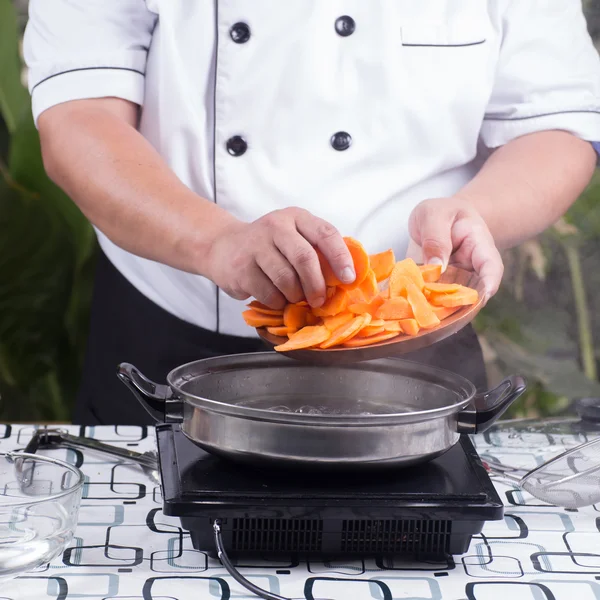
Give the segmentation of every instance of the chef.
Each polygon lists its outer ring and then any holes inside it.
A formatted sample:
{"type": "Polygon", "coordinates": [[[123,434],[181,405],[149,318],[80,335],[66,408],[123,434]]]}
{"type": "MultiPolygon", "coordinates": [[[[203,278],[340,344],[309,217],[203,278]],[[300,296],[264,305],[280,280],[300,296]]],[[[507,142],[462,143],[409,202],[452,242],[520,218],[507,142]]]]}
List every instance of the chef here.
{"type": "MultiPolygon", "coordinates": [[[[397,255],[469,268],[483,277],[488,298],[498,290],[503,269],[499,252],[541,232],[560,217],[588,184],[597,160],[591,141],[600,139],[600,61],[589,37],[579,0],[30,0],[30,18],[24,39],[35,120],[40,133],[45,166],[51,178],[65,190],[95,227],[100,247],[87,356],[75,417],[77,423],[145,423],[149,419],[114,375],[117,363],[128,360],[159,381],[178,364],[213,355],[258,350],[261,344],[242,320],[243,301],[251,296],[275,308],[306,297],[313,307],[324,302],[325,287],[314,247],[322,251],[342,281],[354,280],[353,264],[340,236],[354,236],[372,253],[392,247],[397,255]]],[[[470,329],[411,357],[461,373],[484,386],[481,352],[474,333],[470,329]]]]}

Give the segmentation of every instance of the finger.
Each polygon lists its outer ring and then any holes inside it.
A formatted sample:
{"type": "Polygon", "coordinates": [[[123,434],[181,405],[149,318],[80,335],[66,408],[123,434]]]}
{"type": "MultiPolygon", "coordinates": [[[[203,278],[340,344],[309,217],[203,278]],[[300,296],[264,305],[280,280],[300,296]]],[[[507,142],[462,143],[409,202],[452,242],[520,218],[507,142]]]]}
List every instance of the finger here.
{"type": "Polygon", "coordinates": [[[293,303],[298,302],[304,299],[304,293],[300,281],[294,268],[286,258],[281,253],[277,247],[273,246],[268,250],[256,255],[256,260],[259,267],[275,286],[285,297],[289,302],[293,303]]]}
{"type": "Polygon", "coordinates": [[[409,234],[416,244],[421,247],[424,264],[442,264],[444,271],[448,264],[453,247],[452,240],[452,226],[454,222],[455,214],[451,211],[443,209],[440,203],[432,203],[425,201],[417,206],[411,214],[409,221],[409,234]]]}
{"type": "Polygon", "coordinates": [[[273,240],[277,248],[293,268],[298,276],[303,295],[311,306],[316,307],[320,306],[325,302],[326,292],[326,286],[317,254],[313,246],[299,233],[295,231],[285,231],[280,234],[275,234],[273,240]]]}
{"type": "Polygon", "coordinates": [[[301,214],[296,217],[296,226],[301,235],[314,247],[318,247],[331,267],[337,278],[343,283],[350,284],[356,279],[353,260],[351,255],[341,235],[334,226],[324,220],[314,216],[307,212],[301,214]]]}
{"type": "Polygon", "coordinates": [[[472,264],[475,271],[479,276],[483,284],[485,297],[483,302],[485,302],[495,295],[498,290],[503,277],[504,267],[501,256],[492,239],[484,243],[477,244],[474,248],[472,255],[472,264]]]}
{"type": "Polygon", "coordinates": [[[459,219],[454,228],[454,237],[460,241],[452,258],[452,263],[463,268],[475,271],[479,276],[483,284],[486,300],[492,297],[497,291],[502,279],[504,268],[502,259],[492,236],[484,222],[464,219],[459,219]]]}
{"type": "Polygon", "coordinates": [[[410,238],[405,256],[407,258],[412,258],[417,264],[424,263],[423,258],[423,253],[421,248],[416,243],[412,238],[410,238]]]}
{"type": "Polygon", "coordinates": [[[261,303],[273,309],[281,309],[285,307],[286,303],[286,299],[284,296],[272,282],[268,276],[261,270],[257,264],[254,264],[245,275],[244,282],[244,288],[257,300],[261,303]]]}

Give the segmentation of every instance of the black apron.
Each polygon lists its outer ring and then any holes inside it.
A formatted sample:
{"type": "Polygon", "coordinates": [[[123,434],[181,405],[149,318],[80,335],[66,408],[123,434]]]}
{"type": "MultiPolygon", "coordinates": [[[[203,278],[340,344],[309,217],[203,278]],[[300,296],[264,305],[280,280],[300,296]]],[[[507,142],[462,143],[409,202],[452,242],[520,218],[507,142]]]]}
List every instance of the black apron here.
{"type": "MultiPolygon", "coordinates": [[[[160,383],[165,383],[168,372],[182,364],[201,359],[220,355],[264,351],[267,347],[259,340],[218,334],[190,324],[170,314],[152,302],[131,285],[110,262],[101,250],[98,255],[89,334],[84,367],[73,418],[74,423],[84,425],[116,424],[129,425],[152,424],[152,419],[130,392],[116,377],[116,366],[122,362],[132,363],[151,379],[160,383]]],[[[469,326],[453,336],[431,347],[402,357],[406,359],[433,365],[459,374],[472,381],[480,391],[488,387],[480,344],[473,329],[469,326]]]]}

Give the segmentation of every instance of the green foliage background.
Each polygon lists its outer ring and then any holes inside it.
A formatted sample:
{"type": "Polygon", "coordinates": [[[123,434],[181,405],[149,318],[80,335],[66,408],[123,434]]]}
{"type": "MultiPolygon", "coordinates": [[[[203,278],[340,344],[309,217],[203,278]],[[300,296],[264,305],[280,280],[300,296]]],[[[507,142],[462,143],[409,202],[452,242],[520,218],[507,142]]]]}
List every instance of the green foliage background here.
{"type": "MultiPolygon", "coordinates": [[[[96,246],[92,228],[73,203],[47,178],[42,165],[38,135],[31,118],[29,95],[22,83],[22,66],[18,51],[27,0],[0,0],[0,421],[69,421],[83,359],[92,282],[92,265],[96,246]]],[[[598,369],[600,349],[600,176],[596,176],[587,190],[560,223],[539,237],[505,254],[506,274],[502,290],[481,314],[476,323],[484,347],[491,383],[512,371],[527,375],[532,383],[528,394],[512,410],[511,415],[543,416],[569,412],[573,398],[592,395],[599,397],[598,369]]],[[[600,38],[600,0],[584,0],[592,36],[600,38]]]]}

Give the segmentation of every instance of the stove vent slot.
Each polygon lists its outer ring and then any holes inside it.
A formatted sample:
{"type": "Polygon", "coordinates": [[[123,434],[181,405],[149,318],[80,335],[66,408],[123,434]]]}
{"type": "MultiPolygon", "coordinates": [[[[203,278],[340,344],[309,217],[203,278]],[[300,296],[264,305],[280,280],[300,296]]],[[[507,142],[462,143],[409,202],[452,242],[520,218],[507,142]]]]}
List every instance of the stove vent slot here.
{"type": "Polygon", "coordinates": [[[322,547],[323,522],[319,520],[289,519],[245,518],[235,518],[232,525],[232,551],[293,552],[320,552],[322,547]]]}
{"type": "Polygon", "coordinates": [[[341,551],[350,553],[399,554],[439,554],[448,552],[451,529],[451,521],[443,520],[344,520],[342,524],[342,530],[341,551]]]}

